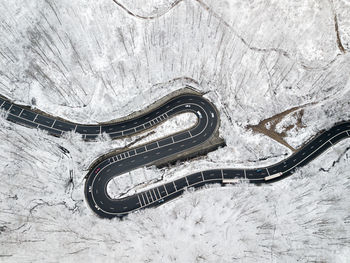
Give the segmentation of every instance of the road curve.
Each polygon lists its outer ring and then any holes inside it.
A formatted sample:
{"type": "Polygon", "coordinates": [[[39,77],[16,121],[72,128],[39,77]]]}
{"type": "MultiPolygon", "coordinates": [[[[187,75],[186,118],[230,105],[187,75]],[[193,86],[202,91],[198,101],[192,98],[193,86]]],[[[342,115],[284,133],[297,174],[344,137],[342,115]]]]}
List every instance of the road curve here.
{"type": "Polygon", "coordinates": [[[282,161],[270,166],[251,169],[215,169],[194,173],[173,181],[124,198],[116,199],[110,198],[107,192],[108,182],[114,177],[137,168],[150,165],[160,160],[174,155],[178,156],[192,148],[197,147],[207,141],[217,129],[219,124],[219,118],[216,108],[207,100],[201,96],[192,94],[183,94],[169,100],[155,109],[132,119],[117,123],[105,123],[94,125],[82,125],[43,115],[24,107],[14,104],[3,98],[0,98],[1,108],[8,112],[8,120],[33,128],[43,129],[56,136],[60,136],[67,131],[72,131],[82,134],[83,138],[88,140],[96,138],[100,133],[107,133],[113,138],[129,136],[147,129],[173,116],[183,112],[193,112],[198,118],[197,125],[190,129],[114,155],[101,160],[92,167],[86,177],[85,188],[85,194],[86,200],[91,209],[98,215],[105,218],[122,217],[131,212],[150,207],[154,207],[173,199],[182,194],[187,187],[197,188],[212,183],[217,183],[223,185],[244,181],[257,184],[273,182],[285,178],[293,173],[297,168],[305,165],[321,154],[333,145],[342,140],[350,137],[350,122],[339,123],[330,129],[321,133],[291,156],[282,161]]]}

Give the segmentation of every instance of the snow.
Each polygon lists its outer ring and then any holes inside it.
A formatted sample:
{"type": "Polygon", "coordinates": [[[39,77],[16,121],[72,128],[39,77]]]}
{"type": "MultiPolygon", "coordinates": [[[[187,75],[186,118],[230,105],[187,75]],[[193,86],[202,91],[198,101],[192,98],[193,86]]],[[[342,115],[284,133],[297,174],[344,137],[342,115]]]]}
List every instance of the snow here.
{"type": "MultiPolygon", "coordinates": [[[[347,1],[240,1],[186,0],[118,1],[136,15],[156,17],[150,20],[132,16],[112,1],[46,1],[14,0],[0,2],[0,93],[18,103],[32,106],[53,115],[83,123],[94,123],[116,119],[142,109],[168,94],[190,83],[217,107],[220,114],[220,136],[225,139],[227,146],[193,160],[160,170],[153,168],[141,168],[121,177],[118,186],[134,177],[134,184],[159,178],[169,180],[200,170],[217,167],[253,167],[271,164],[291,154],[290,150],[263,135],[253,133],[245,128],[290,108],[305,105],[301,129],[290,129],[285,141],[297,148],[319,131],[349,118],[350,80],[349,37],[350,7],[347,1]],[[346,52],[341,51],[337,43],[334,14],[338,18],[339,36],[346,52]]],[[[0,159],[2,175],[0,182],[0,255],[3,262],[79,262],[83,261],[136,262],[284,262],[306,261],[346,262],[349,257],[349,174],[349,140],[344,141],[291,177],[275,184],[263,186],[242,185],[222,188],[214,187],[189,193],[175,201],[159,207],[132,214],[125,220],[103,220],[96,217],[84,202],[83,185],[89,165],[102,154],[124,147],[142,136],[113,141],[102,135],[98,142],[83,142],[77,134],[68,134],[63,138],[55,138],[42,132],[17,126],[0,119],[0,159]],[[70,154],[63,154],[59,145],[69,150],[70,154]]],[[[156,134],[147,136],[142,143],[175,131],[176,122],[158,129],[156,134]]],[[[182,123],[191,126],[191,118],[184,118],[182,123]]],[[[290,115],[282,123],[292,123],[290,115]]]]}
{"type": "Polygon", "coordinates": [[[148,143],[150,142],[182,131],[187,130],[193,127],[197,124],[197,117],[194,113],[190,112],[185,112],[187,113],[180,113],[180,114],[168,119],[166,122],[164,122],[156,127],[156,128],[152,130],[153,134],[149,136],[142,140],[140,140],[136,143],[134,145],[136,146],[148,143]]]}
{"type": "MultiPolygon", "coordinates": [[[[143,260],[192,262],[198,260],[213,262],[219,257],[224,262],[230,262],[235,259],[250,262],[322,260],[328,262],[345,262],[349,255],[349,177],[347,170],[350,160],[348,140],[341,143],[286,180],[271,185],[257,186],[243,184],[224,188],[216,186],[194,192],[190,192],[175,201],[160,207],[132,214],[124,220],[103,220],[95,217],[83,201],[83,171],[80,163],[92,153],[87,145],[75,138],[75,144],[71,144],[62,139],[52,137],[41,132],[14,125],[2,120],[1,125],[2,152],[3,176],[0,184],[2,197],[0,217],[2,224],[0,240],[2,245],[3,260],[10,262],[57,261],[68,262],[84,260],[97,260],[125,262],[143,262],[143,260]],[[64,155],[56,145],[61,144],[69,149],[72,159],[64,155]],[[71,184],[69,169],[74,170],[71,184]],[[23,158],[15,157],[19,153],[23,153],[23,158]]],[[[183,166],[176,166],[178,171],[183,166]]]]}

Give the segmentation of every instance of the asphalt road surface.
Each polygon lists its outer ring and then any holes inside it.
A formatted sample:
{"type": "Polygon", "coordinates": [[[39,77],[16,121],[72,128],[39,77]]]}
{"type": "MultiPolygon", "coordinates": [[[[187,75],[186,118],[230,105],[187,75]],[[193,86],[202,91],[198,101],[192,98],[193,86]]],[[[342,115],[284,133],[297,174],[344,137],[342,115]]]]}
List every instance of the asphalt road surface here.
{"type": "Polygon", "coordinates": [[[0,98],[1,108],[8,112],[8,120],[33,128],[43,129],[56,136],[60,136],[67,131],[72,131],[82,134],[83,138],[87,140],[95,139],[99,134],[108,133],[113,139],[134,134],[150,128],[155,125],[173,116],[183,112],[193,112],[198,118],[197,125],[190,129],[126,151],[104,159],[98,162],[90,171],[86,177],[85,188],[85,194],[86,200],[91,209],[98,215],[105,218],[122,217],[131,212],[146,208],[160,205],[181,195],[187,187],[197,188],[212,183],[224,185],[244,181],[257,184],[273,182],[285,178],[293,173],[297,168],[305,165],[324,152],[333,145],[342,140],[350,137],[350,122],[339,123],[330,129],[321,133],[291,156],[280,162],[270,166],[251,169],[215,169],[198,172],[130,196],[118,199],[112,199],[107,192],[107,185],[112,178],[137,168],[151,165],[160,160],[174,155],[178,156],[192,148],[205,143],[213,134],[219,124],[219,118],[216,108],[207,100],[201,96],[190,94],[184,94],[169,100],[157,108],[145,114],[124,122],[93,125],[81,125],[41,114],[10,102],[4,98],[0,98]]]}

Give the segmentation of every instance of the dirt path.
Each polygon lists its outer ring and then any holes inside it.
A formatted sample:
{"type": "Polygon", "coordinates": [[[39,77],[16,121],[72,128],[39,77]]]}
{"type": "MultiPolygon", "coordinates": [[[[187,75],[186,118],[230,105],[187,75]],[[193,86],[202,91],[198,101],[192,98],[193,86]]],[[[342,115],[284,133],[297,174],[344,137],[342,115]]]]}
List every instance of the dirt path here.
{"type": "Polygon", "coordinates": [[[261,121],[256,125],[248,125],[247,128],[253,130],[254,132],[263,134],[269,137],[290,149],[290,150],[294,152],[297,150],[285,141],[285,137],[287,136],[287,132],[295,127],[299,128],[303,128],[302,119],[304,112],[303,108],[309,104],[291,108],[287,110],[277,114],[269,118],[265,119],[261,121]],[[276,127],[285,117],[293,113],[290,117],[296,118],[296,124],[291,124],[285,127],[283,127],[282,132],[277,132],[276,127]]]}

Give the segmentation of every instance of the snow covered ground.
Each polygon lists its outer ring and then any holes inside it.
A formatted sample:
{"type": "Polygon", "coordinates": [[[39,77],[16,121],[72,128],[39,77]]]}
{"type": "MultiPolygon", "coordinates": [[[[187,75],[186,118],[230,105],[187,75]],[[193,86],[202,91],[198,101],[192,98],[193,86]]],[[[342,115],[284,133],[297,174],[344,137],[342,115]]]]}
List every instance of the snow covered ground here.
{"type": "MultiPolygon", "coordinates": [[[[290,150],[262,134],[254,134],[245,127],[293,107],[304,105],[303,127],[289,130],[285,140],[297,148],[317,132],[341,120],[350,119],[350,78],[350,5],[346,0],[300,1],[268,1],[156,0],[118,1],[119,6],[111,0],[95,1],[12,0],[0,2],[0,93],[19,103],[32,106],[63,118],[84,123],[95,123],[125,116],[188,84],[203,92],[219,109],[221,122],[220,133],[228,145],[201,158],[160,170],[152,168],[137,170],[132,176],[144,175],[146,179],[162,177],[168,179],[211,167],[252,167],[273,163],[291,154],[290,150]]],[[[55,138],[42,132],[17,126],[0,119],[0,165],[2,173],[0,184],[0,262],[78,262],[82,261],[127,262],[311,262],[345,262],[350,258],[349,177],[349,141],[345,141],[287,180],[266,186],[241,185],[224,188],[215,187],[193,193],[160,207],[133,214],[123,221],[98,219],[85,205],[83,193],[84,177],[90,164],[100,155],[131,143],[130,139],[114,141],[104,137],[98,142],[83,142],[76,134],[69,134],[64,138],[55,138]],[[59,147],[69,149],[66,155],[59,147]]],[[[294,123],[288,116],[284,123],[294,123]]],[[[153,136],[162,136],[166,129],[153,136]]]]}

